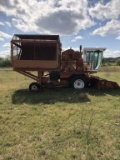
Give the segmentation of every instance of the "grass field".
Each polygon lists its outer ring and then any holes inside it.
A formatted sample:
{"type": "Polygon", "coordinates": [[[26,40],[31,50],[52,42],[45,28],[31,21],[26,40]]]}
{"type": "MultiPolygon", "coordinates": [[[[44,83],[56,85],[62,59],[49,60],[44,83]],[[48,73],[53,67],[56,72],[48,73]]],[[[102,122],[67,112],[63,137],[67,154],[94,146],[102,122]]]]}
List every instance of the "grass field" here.
{"type": "MultiPolygon", "coordinates": [[[[50,90],[46,89],[39,93],[30,93],[27,88],[31,80],[19,74],[8,69],[1,69],[0,72],[0,160],[120,160],[120,89],[116,90],[109,90],[99,91],[95,89],[91,89],[77,90],[66,88],[52,89],[50,90]]],[[[115,70],[107,68],[96,74],[103,78],[115,81],[120,85],[120,68],[115,68],[115,70]]]]}

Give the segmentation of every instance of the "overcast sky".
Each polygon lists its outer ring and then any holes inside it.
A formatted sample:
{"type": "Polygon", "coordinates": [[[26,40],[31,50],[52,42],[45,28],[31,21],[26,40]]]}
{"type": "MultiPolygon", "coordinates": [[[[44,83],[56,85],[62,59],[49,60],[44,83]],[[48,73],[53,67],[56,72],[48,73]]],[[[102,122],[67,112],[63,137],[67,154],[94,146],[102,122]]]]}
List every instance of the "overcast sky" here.
{"type": "Polygon", "coordinates": [[[63,49],[71,47],[76,50],[79,49],[79,45],[83,45],[83,47],[101,47],[107,48],[104,53],[104,57],[120,57],[120,0],[0,0],[0,56],[10,55],[10,41],[14,33],[25,34],[59,34],[62,44],[63,49]]]}

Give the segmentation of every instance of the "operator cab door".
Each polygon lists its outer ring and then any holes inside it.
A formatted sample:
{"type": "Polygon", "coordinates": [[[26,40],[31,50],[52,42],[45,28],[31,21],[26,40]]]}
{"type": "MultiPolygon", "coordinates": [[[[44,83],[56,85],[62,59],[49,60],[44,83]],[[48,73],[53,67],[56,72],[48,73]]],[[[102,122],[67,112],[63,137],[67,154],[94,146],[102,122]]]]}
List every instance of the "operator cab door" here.
{"type": "Polygon", "coordinates": [[[96,70],[96,71],[100,68],[102,60],[103,54],[103,50],[104,52],[105,48],[84,48],[83,52],[83,56],[84,62],[88,62],[92,63],[92,67],[91,70],[96,70]]]}

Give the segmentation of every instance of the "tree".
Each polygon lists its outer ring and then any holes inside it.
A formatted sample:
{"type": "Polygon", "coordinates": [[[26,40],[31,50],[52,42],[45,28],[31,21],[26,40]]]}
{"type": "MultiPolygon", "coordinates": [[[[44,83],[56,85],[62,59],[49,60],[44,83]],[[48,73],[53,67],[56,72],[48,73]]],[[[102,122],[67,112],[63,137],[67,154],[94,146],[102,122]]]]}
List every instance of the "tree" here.
{"type": "Polygon", "coordinates": [[[0,67],[11,67],[11,61],[9,57],[4,58],[0,57],[0,67]]]}
{"type": "Polygon", "coordinates": [[[119,66],[120,66],[120,58],[116,60],[116,64],[119,66]]]}
{"type": "Polygon", "coordinates": [[[103,57],[102,61],[102,65],[105,66],[106,62],[107,62],[105,58],[103,57]]]}

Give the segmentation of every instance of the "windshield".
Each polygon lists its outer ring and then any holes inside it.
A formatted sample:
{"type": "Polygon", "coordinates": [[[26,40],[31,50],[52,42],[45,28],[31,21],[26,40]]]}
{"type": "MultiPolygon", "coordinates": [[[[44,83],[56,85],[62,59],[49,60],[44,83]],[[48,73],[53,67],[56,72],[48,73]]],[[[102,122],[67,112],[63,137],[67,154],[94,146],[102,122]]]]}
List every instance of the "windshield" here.
{"type": "Polygon", "coordinates": [[[86,57],[86,62],[92,62],[92,66],[93,70],[98,70],[101,64],[102,60],[103,52],[99,50],[95,50],[97,51],[86,51],[85,55],[86,57]]]}

